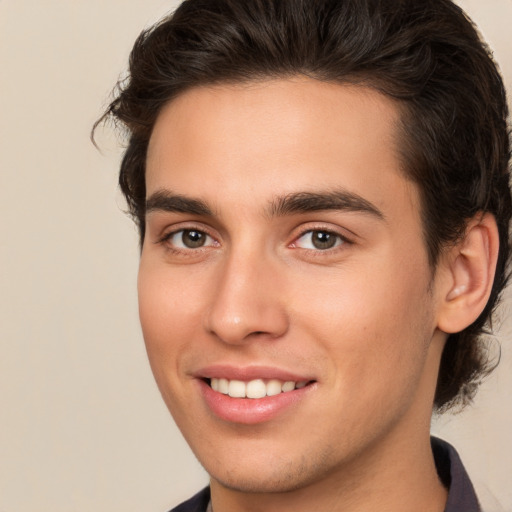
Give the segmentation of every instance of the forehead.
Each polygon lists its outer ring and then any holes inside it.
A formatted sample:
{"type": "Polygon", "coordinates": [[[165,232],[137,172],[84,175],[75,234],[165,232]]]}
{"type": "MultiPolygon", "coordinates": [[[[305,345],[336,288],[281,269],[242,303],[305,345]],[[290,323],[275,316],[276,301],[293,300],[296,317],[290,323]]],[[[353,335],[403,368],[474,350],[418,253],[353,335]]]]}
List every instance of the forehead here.
{"type": "Polygon", "coordinates": [[[214,195],[236,203],[236,198],[247,202],[248,196],[242,197],[241,191],[249,193],[251,201],[266,200],[274,190],[281,194],[342,188],[364,195],[382,209],[393,206],[394,200],[404,193],[410,202],[417,204],[415,187],[404,178],[397,148],[397,129],[399,110],[395,102],[370,88],[321,82],[307,77],[231,85],[223,85],[190,89],[164,107],[156,122],[148,149],[146,180],[148,196],[162,188],[204,199],[214,195]]]}

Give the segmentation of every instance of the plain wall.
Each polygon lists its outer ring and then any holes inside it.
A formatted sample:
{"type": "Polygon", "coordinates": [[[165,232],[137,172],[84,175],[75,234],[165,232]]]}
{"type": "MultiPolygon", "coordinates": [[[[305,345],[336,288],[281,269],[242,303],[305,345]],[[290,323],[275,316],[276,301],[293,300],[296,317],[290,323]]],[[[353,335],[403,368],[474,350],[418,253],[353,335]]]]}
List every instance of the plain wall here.
{"type": "MultiPolygon", "coordinates": [[[[161,400],[149,370],[137,317],[136,280],[138,257],[137,234],[130,220],[122,213],[123,203],[115,183],[121,151],[111,133],[100,132],[101,154],[89,142],[89,132],[126,63],[129,49],[140,30],[174,7],[176,2],[157,0],[130,2],[123,0],[0,0],[0,200],[1,218],[0,259],[0,512],[68,512],[165,511],[203,486],[208,479],[179,434],[161,400]]],[[[491,504],[489,493],[497,499],[488,510],[512,510],[512,397],[512,321],[508,318],[512,302],[509,297],[500,311],[505,320],[499,338],[502,345],[502,360],[498,371],[484,384],[473,407],[458,416],[445,416],[435,423],[433,431],[455,443],[483,497],[491,504]]],[[[512,82],[512,0],[468,0],[463,3],[494,48],[510,90],[512,82]]]]}

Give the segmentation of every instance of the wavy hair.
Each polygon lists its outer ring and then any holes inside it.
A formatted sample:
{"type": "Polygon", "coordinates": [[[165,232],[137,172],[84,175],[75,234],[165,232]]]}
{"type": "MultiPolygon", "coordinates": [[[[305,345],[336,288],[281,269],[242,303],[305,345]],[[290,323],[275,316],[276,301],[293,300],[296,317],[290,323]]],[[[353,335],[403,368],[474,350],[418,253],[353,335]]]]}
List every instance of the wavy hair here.
{"type": "Polygon", "coordinates": [[[323,81],[358,84],[373,88],[398,101],[401,111],[400,155],[405,175],[416,184],[420,192],[425,243],[431,265],[434,270],[442,248],[463,236],[468,220],[480,212],[490,212],[497,221],[500,245],[496,276],[488,304],[477,320],[463,331],[449,336],[442,357],[435,399],[436,409],[445,409],[457,403],[464,405],[472,398],[482,377],[492,369],[482,335],[491,329],[491,316],[506,281],[509,252],[509,224],[512,210],[509,183],[510,139],[507,125],[508,113],[504,86],[491,54],[472,23],[460,8],[447,0],[187,0],[173,13],[140,34],[131,53],[127,77],[118,83],[113,100],[98,123],[110,119],[123,126],[128,133],[128,145],[121,164],[119,182],[130,212],[138,225],[142,245],[145,232],[145,165],[147,148],[154,124],[163,106],[184,91],[197,86],[304,75],[323,81]]]}

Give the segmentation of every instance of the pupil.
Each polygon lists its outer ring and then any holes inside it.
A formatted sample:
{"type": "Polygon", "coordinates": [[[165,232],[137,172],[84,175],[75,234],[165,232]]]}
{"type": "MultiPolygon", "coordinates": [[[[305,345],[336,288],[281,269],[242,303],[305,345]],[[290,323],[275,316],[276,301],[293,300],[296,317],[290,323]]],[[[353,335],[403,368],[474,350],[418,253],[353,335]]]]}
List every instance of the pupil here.
{"type": "Polygon", "coordinates": [[[328,249],[333,247],[336,243],[336,236],[330,233],[318,231],[313,233],[313,238],[312,242],[316,249],[328,249]]]}
{"type": "Polygon", "coordinates": [[[182,240],[185,246],[189,248],[197,248],[203,246],[205,242],[205,234],[201,232],[193,230],[185,230],[182,236],[182,240]]]}

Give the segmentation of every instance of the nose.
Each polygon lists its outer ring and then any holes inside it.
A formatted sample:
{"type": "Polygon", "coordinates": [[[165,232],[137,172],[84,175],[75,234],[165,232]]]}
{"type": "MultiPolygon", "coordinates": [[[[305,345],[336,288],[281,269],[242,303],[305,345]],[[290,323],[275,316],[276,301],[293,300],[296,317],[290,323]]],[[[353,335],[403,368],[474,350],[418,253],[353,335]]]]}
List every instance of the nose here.
{"type": "Polygon", "coordinates": [[[215,281],[216,288],[212,296],[210,307],[205,314],[205,329],[225,343],[232,344],[246,343],[251,339],[275,339],[281,337],[288,329],[288,319],[285,296],[278,268],[262,257],[250,257],[232,254],[222,265],[215,281]]]}

